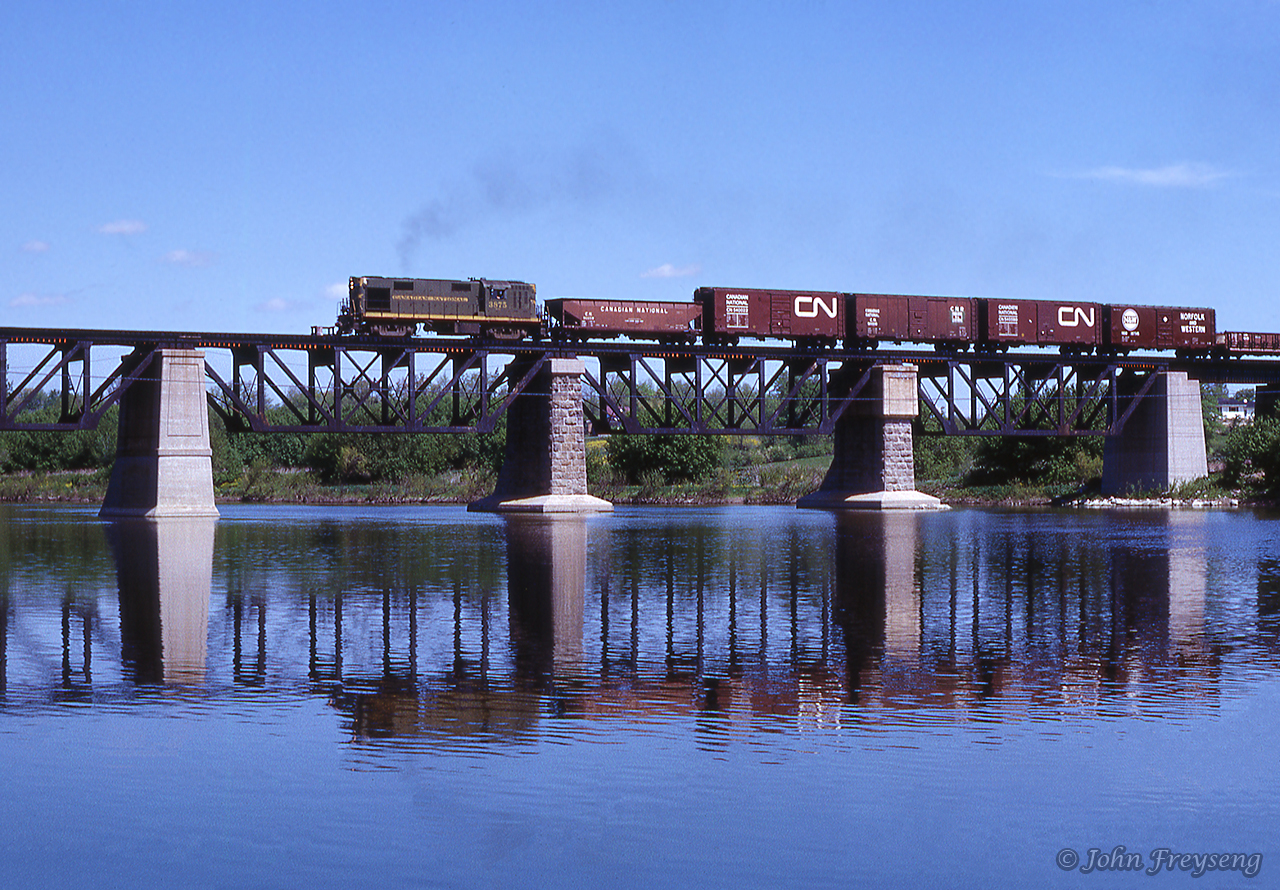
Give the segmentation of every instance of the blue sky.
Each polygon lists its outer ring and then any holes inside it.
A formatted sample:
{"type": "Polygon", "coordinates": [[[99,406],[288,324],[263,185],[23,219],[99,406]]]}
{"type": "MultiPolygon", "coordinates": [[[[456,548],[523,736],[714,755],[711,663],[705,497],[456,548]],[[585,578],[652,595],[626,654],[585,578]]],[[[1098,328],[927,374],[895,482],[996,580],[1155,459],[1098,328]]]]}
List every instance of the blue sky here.
{"type": "Polygon", "coordinates": [[[3,119],[0,317],[5,325],[291,332],[331,323],[348,275],[515,278],[537,283],[540,296],[688,299],[698,285],[764,286],[1215,306],[1221,329],[1280,329],[1280,1],[1199,2],[565,3],[81,3],[10,1],[0,31],[3,119]]]}

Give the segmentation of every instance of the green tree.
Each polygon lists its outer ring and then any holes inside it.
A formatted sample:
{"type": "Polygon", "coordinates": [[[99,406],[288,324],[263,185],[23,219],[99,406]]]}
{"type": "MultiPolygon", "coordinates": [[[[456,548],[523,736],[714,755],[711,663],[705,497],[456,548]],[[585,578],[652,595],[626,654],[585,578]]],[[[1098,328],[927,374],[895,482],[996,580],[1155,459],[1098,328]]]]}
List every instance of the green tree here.
{"type": "Polygon", "coordinates": [[[1201,384],[1201,403],[1206,449],[1209,454],[1219,454],[1225,442],[1227,429],[1222,420],[1218,404],[1219,399],[1227,396],[1226,384],[1221,383],[1201,384]]]}
{"type": "Polygon", "coordinates": [[[975,460],[975,452],[982,443],[973,437],[938,435],[916,435],[913,442],[915,470],[917,480],[939,481],[963,478],[971,469],[975,460]]]}
{"type": "Polygon", "coordinates": [[[1054,436],[1020,437],[1002,436],[983,440],[974,454],[973,465],[966,478],[966,484],[988,485],[997,484],[1064,484],[1084,482],[1101,474],[1103,438],[1099,436],[1062,437],[1054,436]]]}
{"type": "MultiPolygon", "coordinates": [[[[96,429],[65,432],[23,430],[0,433],[0,472],[28,471],[47,472],[78,469],[96,469],[109,466],[114,462],[119,409],[114,404],[105,412],[96,429]]],[[[31,406],[19,414],[18,421],[24,423],[57,423],[61,415],[60,398],[57,393],[44,393],[34,399],[31,406]]]]}
{"type": "Polygon", "coordinates": [[[1224,464],[1223,483],[1230,487],[1243,487],[1274,495],[1280,492],[1280,418],[1257,418],[1253,423],[1236,426],[1226,433],[1220,453],[1224,464]]]}
{"type": "Polygon", "coordinates": [[[719,437],[700,435],[633,435],[618,433],[610,436],[605,447],[609,464],[614,470],[623,474],[633,484],[652,473],[660,473],[668,484],[706,479],[714,473],[719,466],[723,452],[723,442],[719,437]]]}

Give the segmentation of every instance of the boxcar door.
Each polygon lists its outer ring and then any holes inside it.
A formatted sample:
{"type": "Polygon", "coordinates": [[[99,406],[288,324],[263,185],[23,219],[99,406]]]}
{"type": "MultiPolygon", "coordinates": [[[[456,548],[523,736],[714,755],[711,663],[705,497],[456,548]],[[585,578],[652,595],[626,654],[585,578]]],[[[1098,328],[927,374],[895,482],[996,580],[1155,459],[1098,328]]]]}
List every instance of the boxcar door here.
{"type": "Polygon", "coordinates": [[[1156,336],[1156,348],[1163,349],[1173,348],[1175,344],[1175,335],[1177,323],[1176,314],[1172,309],[1162,308],[1157,313],[1156,336]]]}

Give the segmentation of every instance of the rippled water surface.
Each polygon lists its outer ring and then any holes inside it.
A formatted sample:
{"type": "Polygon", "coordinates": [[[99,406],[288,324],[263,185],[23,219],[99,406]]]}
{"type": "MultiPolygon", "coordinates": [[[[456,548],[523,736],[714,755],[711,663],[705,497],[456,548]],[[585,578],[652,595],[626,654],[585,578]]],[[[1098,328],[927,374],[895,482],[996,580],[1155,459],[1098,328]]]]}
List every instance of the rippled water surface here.
{"type": "Polygon", "coordinates": [[[1152,851],[1263,854],[1255,885],[1270,885],[1280,803],[1274,768],[1280,732],[1280,523],[1250,513],[953,512],[912,516],[843,516],[786,509],[628,510],[589,520],[504,519],[451,508],[364,509],[224,507],[221,521],[104,524],[89,510],[0,506],[0,882],[3,886],[516,887],[1146,886],[1145,881],[1227,887],[1249,882],[1238,873],[1064,872],[1058,851],[1139,852],[1147,869],[1152,851]]]}

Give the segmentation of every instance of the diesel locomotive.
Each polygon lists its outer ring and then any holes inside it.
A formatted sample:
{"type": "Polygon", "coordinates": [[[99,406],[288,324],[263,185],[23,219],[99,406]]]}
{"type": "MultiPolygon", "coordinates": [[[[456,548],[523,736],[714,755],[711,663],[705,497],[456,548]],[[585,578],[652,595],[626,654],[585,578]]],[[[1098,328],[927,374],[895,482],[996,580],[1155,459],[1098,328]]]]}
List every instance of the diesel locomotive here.
{"type": "Polygon", "coordinates": [[[385,337],[402,337],[411,335],[419,328],[440,333],[518,339],[527,335],[541,335],[542,319],[538,310],[535,285],[517,281],[470,280],[398,279],[365,276],[350,278],[348,296],[337,315],[338,334],[374,334],[385,337]]]}
{"type": "Polygon", "coordinates": [[[944,350],[996,352],[1015,346],[1053,347],[1066,354],[1122,354],[1135,350],[1171,350],[1183,355],[1280,354],[1280,334],[1217,332],[1213,308],[1102,304],[1093,302],[921,296],[748,288],[700,287],[689,302],[671,302],[569,298],[546,300],[544,313],[537,304],[535,285],[517,281],[408,279],[353,277],[338,319],[337,332],[403,337],[419,331],[511,339],[548,337],[559,343],[623,337],[667,343],[737,344],[742,338],[789,340],[802,347],[844,346],[850,349],[872,349],[884,343],[932,345],[944,350]]]}

